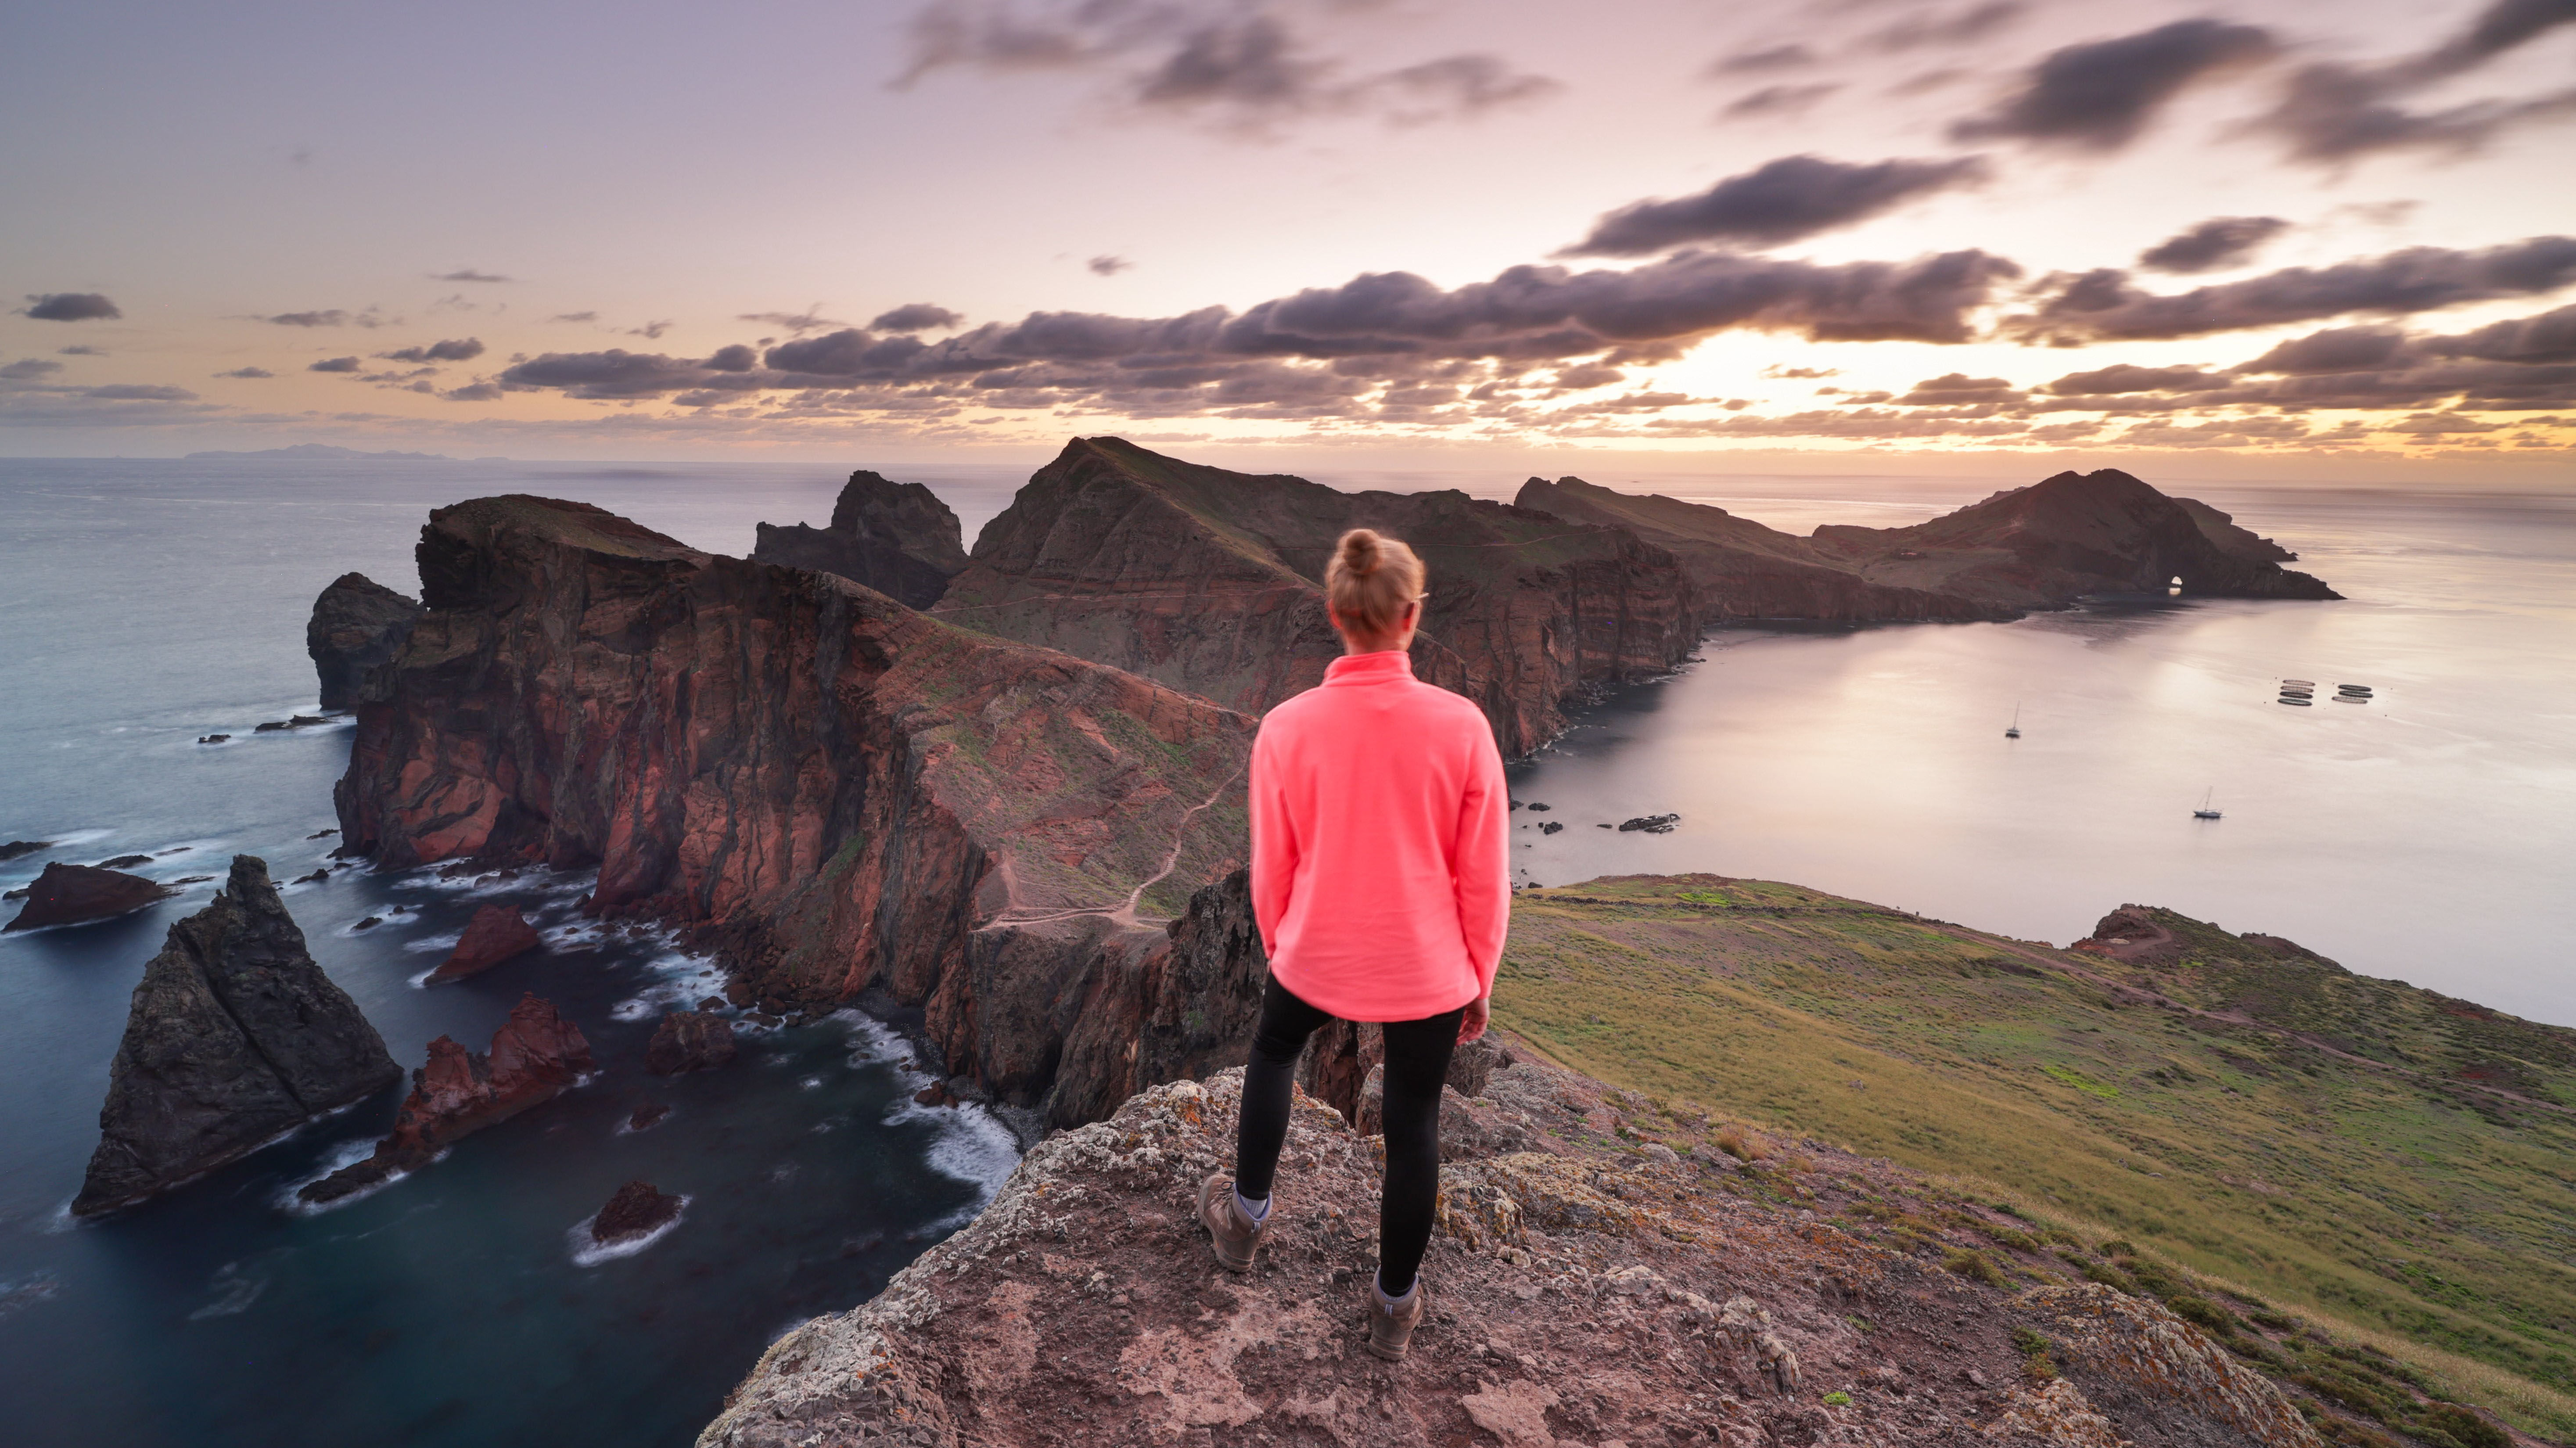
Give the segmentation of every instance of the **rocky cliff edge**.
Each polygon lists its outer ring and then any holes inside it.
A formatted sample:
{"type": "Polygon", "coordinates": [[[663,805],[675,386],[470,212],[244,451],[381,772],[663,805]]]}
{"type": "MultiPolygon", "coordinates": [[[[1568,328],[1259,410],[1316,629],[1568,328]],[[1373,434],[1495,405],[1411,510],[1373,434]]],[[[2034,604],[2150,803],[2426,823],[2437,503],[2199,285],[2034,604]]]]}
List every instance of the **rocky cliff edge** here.
{"type": "Polygon", "coordinates": [[[1297,1099],[1277,1193],[1278,1224],[1254,1271],[1238,1276],[1216,1266],[1192,1215],[1196,1182],[1228,1164],[1241,1073],[1148,1089],[1105,1120],[1039,1144],[977,1221],[915,1262],[863,1308],[807,1323],[774,1343],[699,1440],[699,1448],[1008,1448],[1044,1444],[1495,1444],[1516,1448],[1631,1448],[1645,1444],[2042,1444],[2070,1448],[2315,1448],[2319,1436],[2270,1383],[2156,1301],[2056,1275],[1939,1239],[2027,1235],[1975,1203],[1936,1205],[1925,1185],[1891,1166],[1803,1141],[1784,1152],[1682,1157],[1661,1145],[1585,1146],[1619,1103],[1597,1083],[1517,1053],[1476,1098],[1448,1101],[1439,1231],[1424,1270],[1432,1309],[1404,1364],[1366,1356],[1362,1307],[1372,1263],[1378,1145],[1309,1096],[1297,1099]],[[1911,1222],[1925,1234],[1898,1250],[1865,1242],[1826,1219],[1848,1210],[1911,1222]]]}
{"type": "Polygon", "coordinates": [[[390,661],[365,676],[349,770],[335,791],[346,846],[394,869],[455,857],[599,867],[592,911],[683,925],[734,972],[737,995],[771,1009],[834,1007],[869,992],[914,1011],[938,1063],[1009,1105],[1043,1108],[1060,1123],[1096,1118],[1136,1088],[1193,1068],[1217,1044],[1238,1044],[1251,1010],[1248,902],[1239,882],[1246,831],[1241,792],[1253,721],[1116,669],[941,624],[863,586],[824,574],[703,553],[590,505],[507,495],[436,510],[418,545],[425,613],[390,661]],[[1183,978],[1228,984],[1212,1011],[1167,986],[1183,978]]]}

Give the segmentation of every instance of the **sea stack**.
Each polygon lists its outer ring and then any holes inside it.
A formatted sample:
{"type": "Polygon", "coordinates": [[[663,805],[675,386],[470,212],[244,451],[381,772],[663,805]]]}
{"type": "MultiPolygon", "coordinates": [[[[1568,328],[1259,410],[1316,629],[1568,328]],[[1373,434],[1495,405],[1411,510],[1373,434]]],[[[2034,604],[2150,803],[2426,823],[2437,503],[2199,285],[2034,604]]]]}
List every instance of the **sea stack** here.
{"type": "Polygon", "coordinates": [[[854,471],[839,496],[828,526],[758,524],[753,559],[759,562],[827,572],[864,585],[913,608],[930,608],[968,563],[959,521],[953,511],[922,484],[893,482],[872,471],[854,471]]]}
{"type": "Polygon", "coordinates": [[[723,1017],[700,1011],[670,1012],[657,1028],[647,1047],[647,1067],[653,1074],[672,1075],[719,1067],[732,1061],[737,1047],[731,1023],[723,1017]]]}
{"type": "Polygon", "coordinates": [[[413,1073],[413,1089],[401,1106],[394,1128],[369,1158],[304,1188],[299,1195],[308,1202],[325,1204],[426,1164],[441,1148],[466,1135],[554,1098],[596,1067],[586,1037],[550,1003],[531,994],[524,997],[492,1039],[489,1053],[477,1053],[444,1035],[430,1043],[428,1062],[413,1073]]]}
{"type": "Polygon", "coordinates": [[[102,867],[53,862],[27,887],[27,903],[3,930],[14,931],[106,919],[132,912],[174,893],[170,889],[150,879],[102,867]]]}
{"type": "Polygon", "coordinates": [[[317,596],[307,630],[308,653],[317,668],[320,707],[326,710],[354,709],[366,672],[392,658],[423,611],[419,603],[354,571],[335,580],[317,596]]]}
{"type": "Polygon", "coordinates": [[[401,1077],[381,1038],[352,1000],[317,966],[259,857],[238,855],[224,890],[204,909],[176,923],[137,987],[101,1117],[101,1139],[72,1210],[84,1216],[113,1210],[231,1161],[296,1125],[371,1094],[401,1077]]]}
{"type": "Polygon", "coordinates": [[[684,1206],[684,1197],[663,1193],[646,1181],[632,1180],[623,1185],[592,1219],[588,1233],[596,1245],[611,1246],[648,1236],[676,1219],[684,1206]]]}
{"type": "Polygon", "coordinates": [[[434,984],[462,979],[490,969],[537,947],[542,942],[538,932],[514,907],[492,903],[477,910],[450,956],[428,976],[427,983],[434,984]]]}

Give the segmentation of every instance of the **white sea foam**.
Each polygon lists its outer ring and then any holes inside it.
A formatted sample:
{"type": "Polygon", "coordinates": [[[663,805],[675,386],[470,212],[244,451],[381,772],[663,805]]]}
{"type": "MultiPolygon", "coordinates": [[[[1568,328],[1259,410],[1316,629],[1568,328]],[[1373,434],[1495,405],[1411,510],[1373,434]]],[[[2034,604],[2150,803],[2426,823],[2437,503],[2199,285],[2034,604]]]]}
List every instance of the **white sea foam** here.
{"type": "MultiPolygon", "coordinates": [[[[302,1189],[372,1155],[377,1143],[375,1138],[360,1138],[335,1146],[312,1175],[289,1183],[271,1201],[280,1210],[296,1216],[317,1216],[361,1201],[407,1178],[411,1172],[395,1170],[384,1180],[326,1203],[305,1202],[299,1195],[302,1189]]],[[[431,1165],[446,1158],[449,1151],[443,1148],[430,1158],[431,1165]]]]}
{"type": "Polygon", "coordinates": [[[52,1299],[60,1293],[60,1282],[52,1273],[40,1271],[25,1279],[12,1281],[0,1280],[0,1321],[25,1308],[52,1299]]]}
{"type": "Polygon", "coordinates": [[[686,1208],[693,1198],[683,1194],[679,1199],[682,1208],[669,1221],[642,1235],[607,1244],[596,1242],[590,1235],[597,1213],[571,1228],[566,1235],[574,1265],[585,1268],[596,1266],[608,1261],[637,1255],[668,1235],[685,1219],[686,1208]]]}
{"type": "Polygon", "coordinates": [[[218,1270],[211,1284],[215,1299],[191,1312],[188,1319],[194,1321],[237,1315],[248,1310],[269,1284],[269,1278],[242,1273],[238,1263],[227,1262],[218,1270]]]}
{"type": "Polygon", "coordinates": [[[402,946],[405,950],[419,952],[450,952],[462,939],[462,932],[451,932],[422,937],[407,942],[402,946]]]}
{"type": "MultiPolygon", "coordinates": [[[[659,978],[636,994],[611,1007],[611,1018],[628,1022],[644,1020],[673,1008],[690,1009],[699,1000],[721,991],[723,974],[705,957],[672,948],[644,963],[646,972],[659,978]]],[[[663,935],[663,943],[670,944],[667,932],[656,932],[663,935]]],[[[738,1023],[737,1029],[750,1029],[738,1023]]]]}

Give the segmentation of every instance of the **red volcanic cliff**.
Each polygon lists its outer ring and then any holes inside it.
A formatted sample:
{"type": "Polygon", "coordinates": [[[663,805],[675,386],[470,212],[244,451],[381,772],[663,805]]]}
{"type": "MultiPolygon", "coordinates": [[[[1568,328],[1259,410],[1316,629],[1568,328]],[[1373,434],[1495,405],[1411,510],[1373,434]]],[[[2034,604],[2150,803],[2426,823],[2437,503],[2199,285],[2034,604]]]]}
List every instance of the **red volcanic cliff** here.
{"type": "Polygon", "coordinates": [[[447,959],[427,976],[427,983],[434,984],[463,979],[511,960],[542,943],[540,933],[512,906],[488,903],[478,909],[447,959]]]}
{"type": "Polygon", "coordinates": [[[1681,558],[1712,617],[1898,621],[1998,619],[2065,604],[2085,594],[2161,592],[2178,576],[2186,593],[2208,596],[2326,600],[2339,597],[2319,580],[2278,566],[2297,555],[2234,524],[2228,515],[2192,499],[2170,497],[2127,474],[2107,469],[2084,476],[2067,472],[1913,527],[1882,530],[1830,524],[1801,539],[1712,507],[1659,496],[1626,494],[1571,478],[1525,483],[1517,504],[1575,522],[1624,527],[1681,558]]]}
{"type": "Polygon", "coordinates": [[[396,869],[453,856],[599,866],[593,910],[685,923],[763,1000],[828,1007],[873,987],[923,1011],[945,1070],[967,1074],[1002,1099],[1077,1120],[1109,1108],[1165,1062],[1202,1048],[1206,1014],[1230,1020],[1233,1003],[1155,1023],[1154,983],[1185,967],[1193,940],[1229,938],[1241,893],[1220,883],[1244,858],[1243,776],[1253,724],[1243,716],[1110,668],[945,625],[845,579],[697,552],[596,507],[513,495],[435,511],[418,547],[426,612],[394,660],[367,676],[349,772],[336,791],[346,845],[396,869]]]}
{"type": "Polygon", "coordinates": [[[1527,752],[1564,728],[1564,705],[1589,685],[1663,672],[1689,655],[1701,628],[1695,591],[1672,554],[1620,529],[1585,526],[1450,491],[1418,494],[1346,493],[1291,476],[1242,474],[1168,458],[1115,438],[1076,439],[980,534],[969,568],[951,582],[934,615],[974,628],[1066,650],[1256,713],[1316,683],[1341,648],[1326,619],[1319,582],[1341,531],[1370,526],[1411,544],[1428,565],[1429,596],[1413,655],[1419,675],[1478,701],[1507,755],[1527,752]]]}

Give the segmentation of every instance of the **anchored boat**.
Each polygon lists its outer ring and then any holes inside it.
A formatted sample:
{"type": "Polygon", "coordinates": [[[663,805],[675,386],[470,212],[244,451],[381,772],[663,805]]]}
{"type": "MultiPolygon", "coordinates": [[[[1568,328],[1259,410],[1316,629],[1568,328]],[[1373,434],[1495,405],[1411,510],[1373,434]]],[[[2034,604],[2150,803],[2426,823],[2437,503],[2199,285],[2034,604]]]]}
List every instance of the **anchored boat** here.
{"type": "Polygon", "coordinates": [[[2193,811],[2193,818],[2203,820],[2218,820],[2222,818],[2222,813],[2211,806],[2211,801],[2214,796],[2214,785],[2205,795],[2203,805],[2193,811]]]}

